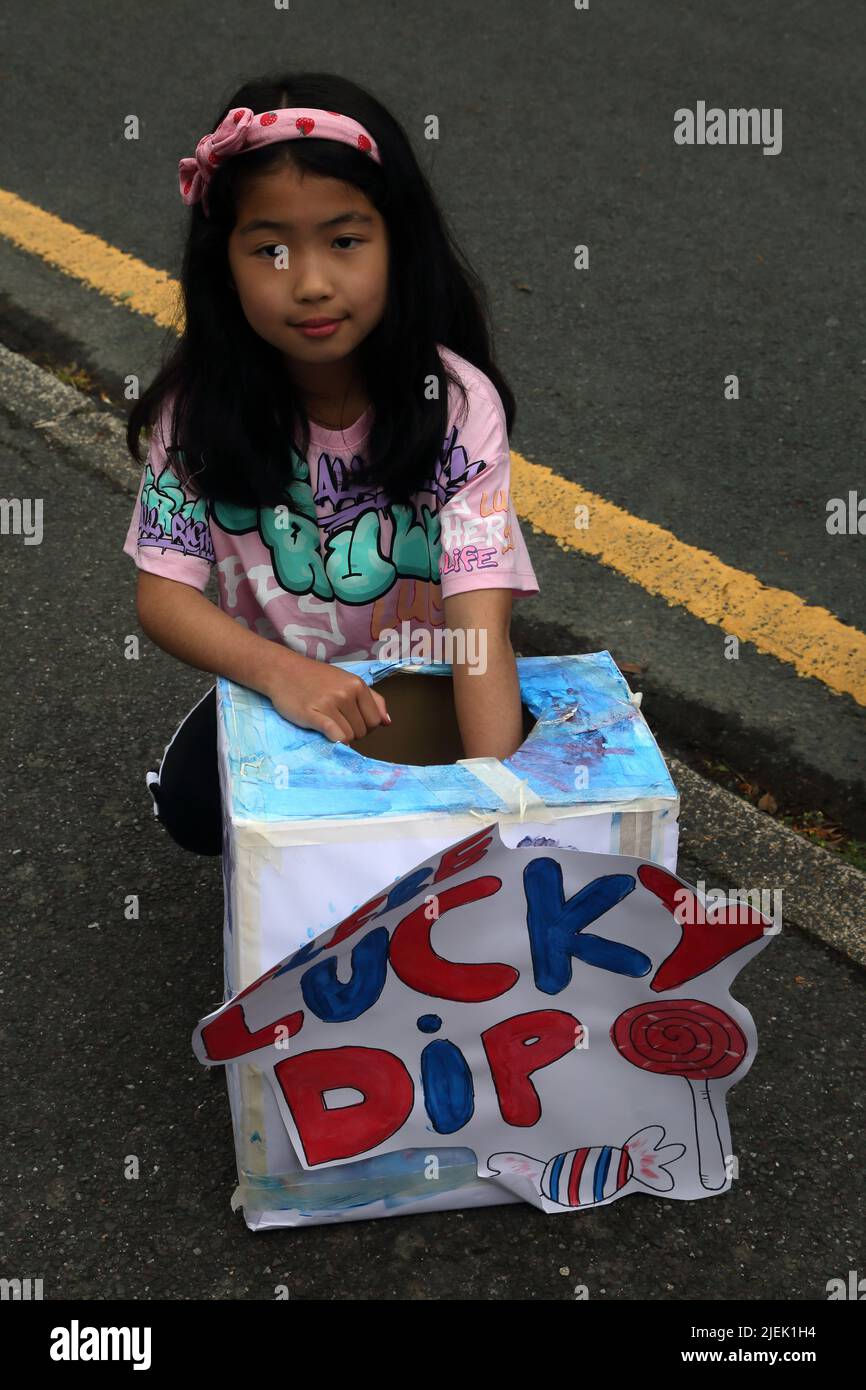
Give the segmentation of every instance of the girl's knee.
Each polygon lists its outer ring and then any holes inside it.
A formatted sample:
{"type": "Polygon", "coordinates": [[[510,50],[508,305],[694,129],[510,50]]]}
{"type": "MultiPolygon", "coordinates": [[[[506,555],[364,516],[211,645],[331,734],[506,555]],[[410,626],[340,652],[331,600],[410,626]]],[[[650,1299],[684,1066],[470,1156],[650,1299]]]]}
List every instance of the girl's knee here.
{"type": "Polygon", "coordinates": [[[148,780],[148,786],[153,800],[155,814],[173,840],[182,848],[195,854],[213,856],[222,854],[222,826],[220,816],[213,813],[213,806],[204,806],[188,803],[184,804],[165,797],[159,781],[154,777],[153,781],[148,780]]]}

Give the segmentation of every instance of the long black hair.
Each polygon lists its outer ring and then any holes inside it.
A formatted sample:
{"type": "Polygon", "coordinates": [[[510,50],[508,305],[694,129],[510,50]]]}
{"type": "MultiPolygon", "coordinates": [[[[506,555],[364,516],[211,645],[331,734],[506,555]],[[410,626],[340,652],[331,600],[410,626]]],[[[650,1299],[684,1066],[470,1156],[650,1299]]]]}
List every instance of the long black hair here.
{"type": "Polygon", "coordinates": [[[309,445],[309,421],[278,351],[251,328],[231,284],[228,249],[242,183],[281,162],[358,187],[385,219],[390,244],[387,298],[383,318],[359,347],[359,360],[374,413],[365,466],[352,475],[360,483],[382,487],[392,500],[405,503],[433,476],[448,424],[448,380],[454,383],[467,405],[465,390],[440,358],[436,344],[449,348],[484,372],[499,392],[510,433],[515,415],[514,396],[492,357],[488,302],[483,284],[458,248],[402,127],[377,99],[350,80],[328,73],[301,73],[253,81],[238,88],[212,125],[214,130],[233,107],[244,106],[258,112],[298,106],[340,111],[364,125],[378,144],[382,165],[343,142],[312,138],[271,143],[220,164],[208,187],[208,218],[200,201],[193,205],[180,276],[185,323],[153,381],[129,412],[127,447],[140,465],[139,434],[153,426],[171,397],[169,452],[202,497],[249,506],[284,505],[291,474],[291,443],[305,459],[309,445]],[[431,400],[423,387],[432,375],[439,381],[438,397],[431,400]]]}

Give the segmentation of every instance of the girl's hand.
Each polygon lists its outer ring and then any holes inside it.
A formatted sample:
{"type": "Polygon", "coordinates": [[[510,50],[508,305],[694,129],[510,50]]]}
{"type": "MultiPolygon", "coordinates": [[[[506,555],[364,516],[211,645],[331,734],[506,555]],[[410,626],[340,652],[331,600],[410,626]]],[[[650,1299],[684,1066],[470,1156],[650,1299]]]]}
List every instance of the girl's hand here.
{"type": "Polygon", "coordinates": [[[391,722],[384,699],[360,677],[328,663],[301,656],[297,653],[287,653],[291,660],[276,664],[266,692],[278,714],[300,727],[317,730],[334,742],[342,741],[348,743],[365,735],[374,728],[391,722]]]}

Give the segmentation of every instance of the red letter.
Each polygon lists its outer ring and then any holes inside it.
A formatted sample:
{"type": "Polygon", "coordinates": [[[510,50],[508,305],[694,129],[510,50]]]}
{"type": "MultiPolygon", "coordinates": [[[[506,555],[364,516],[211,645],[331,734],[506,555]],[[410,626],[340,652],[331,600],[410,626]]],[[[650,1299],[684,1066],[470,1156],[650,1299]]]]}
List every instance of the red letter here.
{"type": "Polygon", "coordinates": [[[576,1047],[581,1027],[577,1019],[564,1011],[542,1010],[512,1017],[486,1030],[481,1037],[493,1078],[500,1110],[506,1123],[517,1126],[532,1126],[541,1117],[541,1107],[537,1093],[529,1077],[535,1071],[557,1060],[576,1047]]]}
{"type": "Polygon", "coordinates": [[[360,1154],[383,1143],[403,1125],[411,1112],[414,1101],[414,1088],[411,1077],[401,1060],[389,1052],[372,1048],[346,1046],[342,1048],[315,1050],[279,1062],[273,1069],[293,1116],[307,1161],[313,1165],[360,1154]],[[353,1088],[364,1092],[364,1101],[330,1110],[325,1107],[325,1093],[338,1088],[353,1088]]]}
{"type": "Polygon", "coordinates": [[[432,882],[438,882],[476,863],[485,856],[492,840],[491,827],[486,827],[449,849],[444,853],[432,882]],[[479,843],[483,837],[487,837],[484,843],[479,843]]]}
{"type": "Polygon", "coordinates": [[[299,1033],[305,1015],[300,1011],[287,1015],[273,1023],[265,1026],[253,1033],[249,1031],[241,1004],[236,1004],[203,1028],[201,1034],[202,1042],[208,1057],[215,1062],[222,1062],[275,1043],[276,1028],[286,1027],[289,1037],[299,1033]]]}
{"type": "Polygon", "coordinates": [[[716,904],[708,919],[699,900],[690,888],[664,869],[652,863],[641,864],[637,875],[642,885],[657,897],[680,925],[682,938],[658,968],[651,982],[651,988],[656,992],[674,989],[706,972],[744,946],[760,939],[768,920],[750,906],[744,918],[739,914],[739,904],[716,904]],[[683,894],[686,910],[677,920],[678,894],[683,894]]]}
{"type": "Polygon", "coordinates": [[[361,928],[374,914],[375,909],[387,899],[388,894],[381,894],[375,898],[362,905],[342,921],[336,928],[333,935],[323,949],[327,949],[336,945],[361,928]]]}
{"type": "MultiPolygon", "coordinates": [[[[390,943],[390,962],[398,977],[410,988],[422,994],[463,1002],[479,1002],[493,999],[509,990],[519,980],[519,971],[500,963],[457,963],[439,956],[432,948],[430,934],[435,921],[428,916],[429,907],[422,904],[407,915],[393,932],[390,943]]],[[[484,877],[445,890],[437,895],[440,916],[445,912],[496,893],[501,887],[501,880],[495,877],[484,877]]]]}

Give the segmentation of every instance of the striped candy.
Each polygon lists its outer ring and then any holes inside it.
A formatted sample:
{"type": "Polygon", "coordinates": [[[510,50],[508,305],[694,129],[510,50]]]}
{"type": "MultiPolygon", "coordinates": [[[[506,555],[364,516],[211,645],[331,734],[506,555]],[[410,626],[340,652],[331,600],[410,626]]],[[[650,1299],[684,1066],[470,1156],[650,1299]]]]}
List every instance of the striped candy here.
{"type": "Polygon", "coordinates": [[[545,1165],[540,1184],[542,1194],[560,1205],[574,1208],[588,1206],[613,1196],[629,1181],[633,1171],[631,1159],[625,1149],[604,1146],[579,1148],[556,1156],[545,1165]]]}

